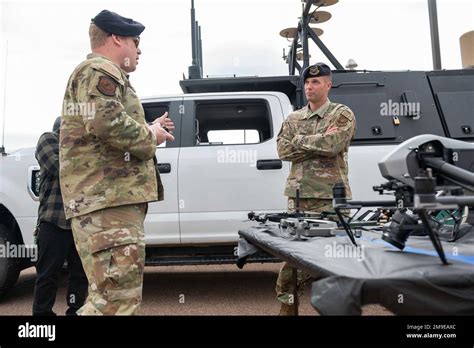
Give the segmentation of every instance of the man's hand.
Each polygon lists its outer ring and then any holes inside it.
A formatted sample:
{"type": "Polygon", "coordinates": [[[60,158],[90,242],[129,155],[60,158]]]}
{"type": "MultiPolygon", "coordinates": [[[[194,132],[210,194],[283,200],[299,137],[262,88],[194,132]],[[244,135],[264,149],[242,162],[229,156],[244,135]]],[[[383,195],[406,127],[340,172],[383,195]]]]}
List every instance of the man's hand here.
{"type": "Polygon", "coordinates": [[[338,127],[334,126],[330,126],[332,127],[329,127],[326,131],[324,135],[331,135],[337,132],[338,131],[338,127]]]}
{"type": "Polygon", "coordinates": [[[160,123],[155,120],[152,124],[147,126],[150,128],[150,129],[154,134],[157,140],[157,145],[159,145],[168,140],[173,141],[175,140],[174,136],[166,131],[167,130],[164,130],[160,123]]]}
{"type": "Polygon", "coordinates": [[[173,121],[168,117],[168,112],[166,112],[160,117],[155,119],[152,124],[159,123],[162,127],[164,129],[171,134],[172,134],[172,132],[175,128],[173,121]]]}

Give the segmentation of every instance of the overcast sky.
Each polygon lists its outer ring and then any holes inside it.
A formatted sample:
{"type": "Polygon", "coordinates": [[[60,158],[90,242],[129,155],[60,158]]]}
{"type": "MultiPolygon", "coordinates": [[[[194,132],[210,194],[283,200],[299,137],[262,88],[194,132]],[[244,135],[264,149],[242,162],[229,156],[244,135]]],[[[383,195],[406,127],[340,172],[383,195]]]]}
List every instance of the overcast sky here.
{"type": "MultiPolygon", "coordinates": [[[[131,75],[131,81],[141,96],[181,93],[179,82],[191,62],[190,19],[190,0],[158,1],[12,1],[0,0],[0,68],[0,130],[5,117],[5,143],[8,150],[24,146],[34,146],[39,135],[51,128],[55,118],[60,114],[64,92],[69,75],[90,51],[88,35],[89,20],[103,9],[108,9],[141,22],[146,26],[140,45],[142,53],[137,71],[131,75]]],[[[336,5],[321,9],[332,13],[332,20],[316,25],[325,31],[321,39],[344,66],[350,58],[356,59],[360,69],[381,70],[432,70],[432,63],[427,0],[341,0],[336,5]]],[[[243,76],[256,75],[260,76],[287,75],[287,64],[282,59],[282,52],[290,43],[278,35],[282,29],[296,26],[302,9],[301,0],[195,0],[197,18],[202,26],[204,74],[212,77],[231,75],[243,76]]],[[[463,33],[474,29],[474,0],[438,0],[438,9],[442,63],[445,69],[461,69],[459,38],[463,33]]],[[[315,45],[311,44],[311,62],[326,60],[315,45]]]]}

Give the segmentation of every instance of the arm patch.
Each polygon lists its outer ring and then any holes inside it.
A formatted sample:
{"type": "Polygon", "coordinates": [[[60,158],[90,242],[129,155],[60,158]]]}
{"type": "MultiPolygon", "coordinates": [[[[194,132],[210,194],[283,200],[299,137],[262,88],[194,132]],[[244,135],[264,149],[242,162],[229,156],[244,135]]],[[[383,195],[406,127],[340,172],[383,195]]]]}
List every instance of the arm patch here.
{"type": "Polygon", "coordinates": [[[343,127],[350,123],[352,123],[354,119],[353,113],[349,110],[345,109],[343,109],[340,114],[337,120],[336,121],[336,125],[339,127],[343,127]]]}
{"type": "Polygon", "coordinates": [[[101,76],[100,75],[99,81],[96,87],[98,91],[107,96],[114,96],[115,94],[116,89],[118,85],[116,81],[110,77],[105,75],[101,76]]]}

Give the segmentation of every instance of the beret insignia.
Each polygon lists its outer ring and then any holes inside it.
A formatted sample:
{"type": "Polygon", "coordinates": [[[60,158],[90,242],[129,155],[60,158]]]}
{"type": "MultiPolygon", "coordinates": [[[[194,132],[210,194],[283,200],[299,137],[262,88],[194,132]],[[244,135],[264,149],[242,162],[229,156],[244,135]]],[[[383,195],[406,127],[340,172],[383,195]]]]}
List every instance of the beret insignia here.
{"type": "Polygon", "coordinates": [[[320,71],[318,66],[312,66],[309,71],[310,75],[315,76],[317,76],[318,75],[320,71]]]}

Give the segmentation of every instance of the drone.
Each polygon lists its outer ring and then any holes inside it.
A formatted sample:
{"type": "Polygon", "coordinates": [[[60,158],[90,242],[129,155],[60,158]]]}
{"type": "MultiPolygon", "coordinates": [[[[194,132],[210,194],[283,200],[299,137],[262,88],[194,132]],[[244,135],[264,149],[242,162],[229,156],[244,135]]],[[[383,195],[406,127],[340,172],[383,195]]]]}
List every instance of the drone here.
{"type": "MultiPolygon", "coordinates": [[[[390,225],[384,227],[382,239],[402,251],[409,236],[424,231],[429,237],[437,253],[443,264],[448,264],[439,236],[443,223],[432,217],[429,213],[445,210],[458,210],[474,206],[474,196],[464,194],[464,190],[474,192],[474,144],[433,135],[420,135],[404,142],[383,158],[379,163],[380,173],[389,181],[379,186],[374,186],[373,190],[381,194],[389,194],[395,196],[395,200],[379,201],[355,201],[347,200],[344,185],[336,184],[333,189],[333,206],[343,225],[348,235],[353,235],[351,227],[340,213],[340,209],[360,209],[364,207],[382,206],[386,208],[396,209],[390,225]]],[[[460,229],[462,218],[453,213],[449,215],[454,219],[453,240],[460,229]]]]}

